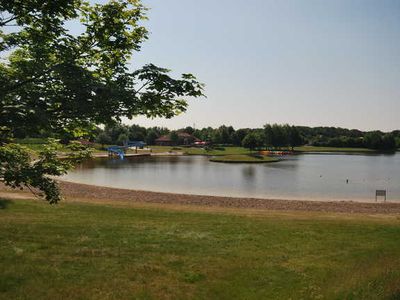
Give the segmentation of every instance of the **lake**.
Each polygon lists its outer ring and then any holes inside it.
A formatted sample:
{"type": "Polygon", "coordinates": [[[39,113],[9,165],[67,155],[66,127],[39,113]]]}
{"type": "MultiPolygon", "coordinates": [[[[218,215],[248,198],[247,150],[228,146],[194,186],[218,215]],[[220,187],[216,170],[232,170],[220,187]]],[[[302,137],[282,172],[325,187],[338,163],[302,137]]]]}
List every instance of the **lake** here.
{"type": "Polygon", "coordinates": [[[161,192],[208,195],[264,198],[318,200],[334,200],[375,201],[375,189],[386,189],[388,194],[388,201],[400,201],[400,153],[389,155],[382,155],[308,154],[289,156],[282,161],[276,163],[258,164],[226,164],[209,162],[208,158],[203,156],[139,157],[133,157],[122,159],[103,158],[93,159],[82,164],[65,176],[64,180],[81,183],[110,187],[161,192]]]}

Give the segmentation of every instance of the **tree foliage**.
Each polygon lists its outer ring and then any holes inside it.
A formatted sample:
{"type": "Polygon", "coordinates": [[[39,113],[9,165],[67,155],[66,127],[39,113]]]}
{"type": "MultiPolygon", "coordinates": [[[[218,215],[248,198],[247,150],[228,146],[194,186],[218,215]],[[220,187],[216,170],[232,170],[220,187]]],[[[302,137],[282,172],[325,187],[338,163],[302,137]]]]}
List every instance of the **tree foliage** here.
{"type": "Polygon", "coordinates": [[[170,136],[169,136],[171,141],[173,145],[178,145],[179,141],[179,136],[177,132],[176,131],[172,131],[170,134],[170,136]]]}
{"type": "Polygon", "coordinates": [[[251,131],[253,132],[249,132],[244,138],[242,142],[242,146],[251,150],[261,147],[264,145],[264,138],[262,134],[260,132],[256,131],[251,131]]]}
{"type": "Polygon", "coordinates": [[[38,157],[34,157],[29,155],[29,150],[23,146],[16,144],[8,144],[0,147],[0,160],[1,164],[0,173],[0,177],[3,182],[13,188],[19,188],[26,187],[35,193],[33,189],[37,189],[41,191],[37,194],[44,197],[50,203],[57,203],[61,198],[61,196],[55,180],[48,176],[58,176],[63,175],[77,163],[90,156],[90,151],[84,148],[78,143],[72,143],[70,146],[71,152],[61,160],[57,156],[57,149],[60,145],[54,140],[50,140],[45,148],[38,153],[38,157]]]}
{"type": "Polygon", "coordinates": [[[59,1],[41,1],[31,0],[19,1],[1,0],[0,10],[9,17],[0,19],[0,24],[7,25],[14,22],[20,30],[10,33],[1,32],[0,51],[7,51],[6,61],[0,64],[0,76],[1,126],[12,131],[24,126],[30,132],[44,128],[50,130],[75,130],[102,123],[108,123],[141,114],[151,117],[171,117],[186,110],[187,102],[180,98],[186,96],[198,97],[202,95],[202,85],[190,74],[183,74],[181,79],[173,79],[168,74],[169,70],[149,64],[135,71],[130,71],[129,62],[134,52],[140,50],[141,43],[147,38],[147,30],[139,24],[145,17],[145,9],[138,0],[113,0],[102,5],[98,4],[92,5],[84,1],[69,0],[59,1]],[[65,25],[66,21],[77,21],[78,18],[84,29],[80,35],[72,35],[65,25]]]}
{"type": "MultiPolygon", "coordinates": [[[[23,149],[6,144],[19,132],[27,132],[31,136],[41,132],[60,133],[67,133],[74,137],[81,136],[92,130],[96,124],[110,124],[120,121],[124,117],[131,118],[137,115],[145,115],[149,117],[165,117],[170,118],[186,110],[187,104],[183,97],[198,97],[203,95],[203,86],[192,74],[183,74],[179,80],[168,76],[169,70],[150,64],[136,70],[131,70],[130,65],[134,53],[140,50],[142,42],[148,38],[147,30],[141,24],[146,18],[146,9],[139,0],[111,0],[104,4],[91,4],[87,1],[79,0],[62,0],[58,1],[42,0],[0,0],[0,141],[3,145],[0,166],[4,182],[12,186],[33,185],[44,191],[49,202],[56,202],[58,198],[55,185],[49,181],[47,189],[44,184],[34,184],[28,174],[54,175],[58,172],[37,168],[35,172],[26,172],[18,178],[19,168],[12,168],[19,165],[25,170],[29,169],[28,165],[35,165],[28,159],[29,153],[23,149]],[[82,33],[74,34],[69,31],[67,23],[80,23],[82,33]],[[9,176],[12,169],[16,177],[9,176]]],[[[63,169],[67,167],[52,154],[41,158],[44,164],[63,169]]]]}
{"type": "Polygon", "coordinates": [[[112,142],[111,138],[106,132],[102,132],[100,133],[99,133],[95,140],[98,143],[102,145],[102,147],[107,144],[111,144],[112,142]]]}
{"type": "MultiPolygon", "coordinates": [[[[386,133],[378,131],[366,132],[341,128],[325,127],[314,127],[296,126],[273,124],[266,124],[263,129],[240,128],[235,130],[232,126],[221,126],[217,128],[208,127],[197,129],[190,127],[181,128],[176,131],[181,132],[186,132],[202,140],[215,145],[229,145],[242,146],[242,142],[247,134],[254,131],[258,132],[263,131],[262,135],[264,139],[263,146],[268,149],[291,148],[297,147],[306,144],[317,146],[340,147],[367,148],[381,150],[392,150],[399,147],[400,139],[400,133],[396,130],[390,133],[386,133]]],[[[116,124],[111,126],[106,126],[104,131],[111,139],[110,143],[114,144],[118,143],[118,136],[123,132],[129,135],[130,140],[144,140],[151,146],[157,138],[170,133],[168,129],[159,127],[147,128],[136,125],[127,126],[127,125],[116,124]],[[151,138],[147,137],[151,131],[151,138]]],[[[98,129],[97,134],[103,131],[98,129]]]]}
{"type": "Polygon", "coordinates": [[[147,133],[145,140],[145,142],[149,145],[153,145],[155,144],[155,140],[159,137],[159,135],[156,130],[152,129],[150,129],[147,133]]]}

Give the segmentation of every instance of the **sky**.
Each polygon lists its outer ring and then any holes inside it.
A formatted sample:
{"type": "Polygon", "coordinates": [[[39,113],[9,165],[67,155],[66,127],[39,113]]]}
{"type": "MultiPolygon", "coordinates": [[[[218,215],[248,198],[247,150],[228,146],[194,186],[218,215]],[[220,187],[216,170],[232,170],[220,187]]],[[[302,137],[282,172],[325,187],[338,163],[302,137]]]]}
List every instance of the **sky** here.
{"type": "Polygon", "coordinates": [[[129,122],[147,126],[165,126],[171,128],[231,125],[236,128],[249,127],[261,127],[267,123],[285,123],[310,126],[331,126],[372,130],[376,129],[388,131],[400,128],[400,1],[378,0],[337,0],[333,1],[317,0],[201,0],[143,0],[144,4],[150,8],[145,25],[150,32],[149,40],[144,43],[140,52],[135,54],[132,69],[150,63],[173,70],[173,75],[178,76],[182,73],[192,73],[206,85],[205,92],[207,98],[189,99],[189,108],[187,112],[172,119],[149,119],[138,117],[129,122]]]}

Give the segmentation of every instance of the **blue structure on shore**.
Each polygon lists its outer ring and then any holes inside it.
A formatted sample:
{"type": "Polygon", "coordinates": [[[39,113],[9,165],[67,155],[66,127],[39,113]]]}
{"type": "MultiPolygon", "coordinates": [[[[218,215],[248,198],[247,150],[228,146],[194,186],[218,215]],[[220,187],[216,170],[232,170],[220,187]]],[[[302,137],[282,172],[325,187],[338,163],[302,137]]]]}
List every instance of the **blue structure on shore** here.
{"type": "Polygon", "coordinates": [[[146,145],[146,143],[142,141],[126,141],[125,143],[124,141],[124,146],[111,146],[107,148],[107,149],[109,156],[115,155],[119,157],[120,159],[124,159],[126,149],[133,147],[143,149],[146,145]]]}
{"type": "Polygon", "coordinates": [[[123,150],[127,147],[115,146],[111,146],[107,148],[107,149],[109,156],[113,155],[117,155],[120,159],[124,159],[125,154],[125,150],[123,150]]]}

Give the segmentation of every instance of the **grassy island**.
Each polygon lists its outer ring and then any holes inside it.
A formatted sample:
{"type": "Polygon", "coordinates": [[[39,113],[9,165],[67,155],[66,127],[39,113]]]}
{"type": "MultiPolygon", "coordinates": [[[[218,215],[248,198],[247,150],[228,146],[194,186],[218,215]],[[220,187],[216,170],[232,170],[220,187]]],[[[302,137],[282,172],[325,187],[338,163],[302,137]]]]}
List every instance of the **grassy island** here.
{"type": "Polygon", "coordinates": [[[225,156],[216,156],[211,158],[210,160],[211,162],[232,163],[266,163],[277,162],[280,160],[278,159],[273,157],[265,156],[245,155],[227,155],[225,156]]]}

